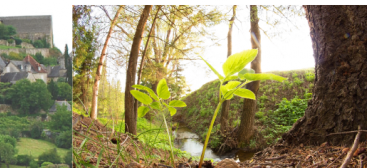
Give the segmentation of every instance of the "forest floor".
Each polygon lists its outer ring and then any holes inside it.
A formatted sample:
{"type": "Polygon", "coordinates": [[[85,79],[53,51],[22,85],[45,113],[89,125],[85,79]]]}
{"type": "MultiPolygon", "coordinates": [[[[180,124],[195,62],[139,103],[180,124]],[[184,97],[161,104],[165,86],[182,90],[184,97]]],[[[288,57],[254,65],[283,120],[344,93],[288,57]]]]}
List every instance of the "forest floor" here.
{"type": "MultiPolygon", "coordinates": [[[[127,134],[115,132],[98,121],[87,117],[79,117],[82,116],[73,112],[73,148],[74,156],[78,162],[74,162],[73,167],[77,167],[84,166],[89,167],[92,165],[99,167],[121,167],[171,167],[169,150],[158,149],[150,146],[127,134]]],[[[175,152],[175,163],[184,163],[189,159],[183,156],[178,156],[175,152]]]]}
{"type": "MultiPolygon", "coordinates": [[[[146,145],[130,135],[121,133],[114,133],[111,137],[112,130],[99,122],[86,117],[80,117],[79,114],[73,113],[73,128],[74,132],[73,138],[74,156],[77,160],[72,167],[90,167],[91,165],[99,167],[145,168],[173,168],[169,156],[169,151],[150,147],[146,145]]],[[[207,159],[202,167],[209,168],[223,168],[254,167],[258,168],[279,167],[296,167],[294,168],[306,167],[339,167],[343,161],[349,148],[338,146],[331,146],[325,143],[319,146],[304,146],[301,144],[298,146],[289,146],[278,143],[262,150],[256,153],[253,158],[244,162],[237,163],[231,159],[225,159],[218,163],[213,163],[207,159]]],[[[362,142],[352,158],[349,167],[367,168],[367,142],[362,142]]],[[[198,160],[175,156],[175,168],[189,168],[198,167],[198,160]]]]}

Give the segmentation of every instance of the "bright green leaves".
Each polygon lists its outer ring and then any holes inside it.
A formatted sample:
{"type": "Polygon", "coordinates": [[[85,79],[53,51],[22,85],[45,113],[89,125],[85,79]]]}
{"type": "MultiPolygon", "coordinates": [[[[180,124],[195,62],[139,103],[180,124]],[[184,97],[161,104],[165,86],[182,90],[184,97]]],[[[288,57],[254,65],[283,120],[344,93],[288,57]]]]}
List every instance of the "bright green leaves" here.
{"type": "MultiPolygon", "coordinates": [[[[257,49],[252,49],[250,50],[246,50],[242,52],[234,54],[228,57],[226,61],[222,66],[225,77],[224,77],[220,74],[206,61],[201,57],[200,57],[209,67],[218,77],[222,83],[226,81],[228,81],[236,79],[241,76],[231,76],[234,74],[243,70],[246,65],[250,62],[254,60],[257,55],[258,51],[257,49]]],[[[246,72],[242,72],[242,74],[243,76],[243,73],[247,73],[246,72]]]]}
{"type": "Polygon", "coordinates": [[[160,80],[157,87],[157,91],[158,97],[163,99],[165,100],[169,98],[170,97],[170,93],[165,79],[161,79],[163,80],[160,80]]]}
{"type": "Polygon", "coordinates": [[[253,49],[251,50],[246,50],[242,52],[234,54],[228,57],[226,61],[223,65],[223,67],[222,65],[223,71],[226,77],[229,76],[230,76],[240,71],[250,62],[254,60],[257,55],[258,51],[257,49],[253,49]]]}
{"type": "Polygon", "coordinates": [[[172,100],[169,104],[169,106],[176,107],[186,107],[186,105],[183,101],[177,100],[172,100]]]}
{"type": "Polygon", "coordinates": [[[152,103],[152,99],[146,94],[136,90],[130,90],[130,92],[134,97],[135,98],[144,104],[148,105],[152,103]]]}
{"type": "Polygon", "coordinates": [[[176,115],[177,110],[173,107],[168,107],[169,111],[170,111],[170,115],[173,116],[175,113],[176,115]]]}
{"type": "Polygon", "coordinates": [[[256,72],[252,69],[247,69],[245,68],[241,70],[238,74],[238,76],[241,80],[245,79],[244,75],[248,73],[253,74],[256,72]]]}
{"type": "Polygon", "coordinates": [[[161,99],[167,100],[170,96],[170,93],[165,79],[163,79],[159,81],[157,88],[157,92],[158,96],[155,94],[153,90],[145,86],[139,85],[135,85],[131,86],[138,89],[147,91],[149,93],[150,97],[146,94],[137,90],[131,90],[130,92],[136,99],[144,104],[148,105],[150,107],[143,106],[139,107],[138,110],[138,117],[143,117],[148,112],[149,112],[150,108],[160,111],[167,110],[167,108],[169,112],[172,117],[178,111],[173,107],[186,107],[186,104],[182,101],[178,100],[174,100],[168,103],[170,104],[168,105],[163,101],[161,99]],[[151,97],[155,100],[156,100],[154,103],[151,97]],[[164,106],[161,105],[163,104],[164,106]]]}
{"type": "Polygon", "coordinates": [[[152,107],[153,109],[160,110],[161,110],[160,104],[158,102],[154,102],[149,106],[152,107]]]}
{"type": "Polygon", "coordinates": [[[220,80],[223,80],[224,77],[215,70],[209,63],[200,56],[200,57],[209,67],[218,77],[220,80]]]}
{"type": "Polygon", "coordinates": [[[275,80],[281,82],[284,80],[288,79],[277,75],[271,74],[256,74],[246,73],[248,74],[244,74],[243,77],[248,80],[252,81],[261,80],[275,80]]]}
{"type": "Polygon", "coordinates": [[[255,94],[250,90],[246,89],[245,89],[239,88],[241,89],[237,89],[234,93],[235,95],[245,98],[256,100],[255,94]]]}
{"type": "Polygon", "coordinates": [[[145,116],[147,112],[149,112],[150,109],[148,107],[144,106],[140,106],[138,109],[137,114],[138,112],[138,118],[144,117],[145,116]]]}
{"type": "Polygon", "coordinates": [[[157,95],[155,94],[153,90],[145,86],[139,85],[133,85],[132,87],[142,90],[144,90],[148,92],[152,98],[158,101],[159,99],[157,95]]]}

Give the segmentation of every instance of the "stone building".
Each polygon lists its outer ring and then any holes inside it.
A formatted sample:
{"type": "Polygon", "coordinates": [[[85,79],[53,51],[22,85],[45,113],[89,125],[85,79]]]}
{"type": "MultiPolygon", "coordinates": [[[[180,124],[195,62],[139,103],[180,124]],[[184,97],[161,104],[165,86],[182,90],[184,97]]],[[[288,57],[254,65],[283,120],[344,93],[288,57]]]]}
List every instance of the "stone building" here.
{"type": "Polygon", "coordinates": [[[17,34],[20,38],[25,38],[29,39],[33,41],[38,40],[45,38],[47,43],[49,43],[52,49],[53,45],[53,33],[52,20],[52,16],[50,15],[40,15],[38,16],[16,16],[0,17],[0,22],[1,24],[10,25],[14,26],[16,28],[17,34]]]}

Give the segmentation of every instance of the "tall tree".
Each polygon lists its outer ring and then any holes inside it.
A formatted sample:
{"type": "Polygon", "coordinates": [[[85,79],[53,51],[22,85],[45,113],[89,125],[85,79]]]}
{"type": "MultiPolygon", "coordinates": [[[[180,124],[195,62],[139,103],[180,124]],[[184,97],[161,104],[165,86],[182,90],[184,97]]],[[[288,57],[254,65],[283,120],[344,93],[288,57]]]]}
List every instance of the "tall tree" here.
{"type": "Polygon", "coordinates": [[[96,28],[93,18],[91,16],[92,9],[91,6],[84,6],[74,5],[73,8],[73,63],[73,69],[76,74],[73,78],[73,96],[74,102],[80,102],[80,101],[88,107],[88,97],[90,96],[89,87],[91,82],[92,72],[95,68],[96,62],[94,58],[95,52],[98,47],[96,28]]]}
{"type": "MultiPolygon", "coordinates": [[[[367,103],[367,60],[366,56],[367,52],[367,37],[366,30],[367,24],[366,20],[367,12],[367,6],[304,6],[309,25],[315,62],[315,79],[312,100],[310,100],[304,116],[295,123],[290,131],[283,136],[283,139],[290,144],[319,144],[327,141],[334,145],[344,144],[353,142],[354,134],[343,134],[327,136],[327,134],[347,131],[357,130],[359,124],[362,129],[367,129],[367,114],[365,110],[367,103]]],[[[366,136],[361,136],[360,141],[366,140],[366,136]]]]}
{"type": "Polygon", "coordinates": [[[68,45],[67,44],[65,45],[64,58],[65,64],[64,64],[67,71],[66,74],[66,78],[67,82],[71,87],[72,85],[72,64],[70,58],[70,57],[68,49],[68,45]]]}
{"type": "Polygon", "coordinates": [[[125,93],[125,131],[133,134],[136,135],[137,128],[137,113],[134,113],[134,98],[129,91],[133,89],[132,87],[135,83],[136,70],[137,64],[137,60],[139,53],[140,46],[145,26],[149,16],[149,14],[152,8],[152,5],[146,5],[140,17],[140,19],[136,29],[136,31],[132,45],[129,60],[126,78],[125,93]]]}
{"type": "MultiPolygon", "coordinates": [[[[221,132],[224,133],[226,132],[228,120],[228,116],[230,104],[230,100],[225,100],[222,105],[221,114],[220,122],[221,124],[221,132]]],[[[227,39],[228,40],[227,47],[227,59],[231,54],[232,56],[232,31],[234,22],[236,15],[236,11],[237,5],[234,5],[233,8],[233,15],[231,19],[229,21],[229,29],[227,39]]]]}
{"type": "Polygon", "coordinates": [[[123,8],[123,6],[120,6],[116,13],[116,14],[112,22],[103,47],[99,61],[96,73],[95,78],[93,89],[92,102],[91,113],[90,115],[92,119],[97,119],[97,115],[98,115],[97,111],[98,99],[98,92],[100,80],[100,76],[102,75],[102,68],[106,55],[106,51],[109,40],[115,24],[119,15],[123,8]]]}
{"type": "MultiPolygon", "coordinates": [[[[248,99],[244,99],[243,110],[242,110],[240,126],[239,125],[238,138],[239,142],[245,142],[249,140],[253,134],[253,130],[255,115],[256,101],[254,100],[248,99]]],[[[251,69],[252,69],[257,73],[261,73],[261,39],[259,27],[258,22],[259,22],[258,13],[258,9],[256,5],[251,5],[250,8],[250,13],[251,27],[250,31],[251,35],[251,41],[252,49],[258,49],[258,53],[256,58],[251,62],[251,69]]],[[[246,88],[250,90],[251,90],[256,96],[259,88],[260,82],[261,81],[256,81],[250,83],[246,85],[246,88]]]]}
{"type": "MultiPolygon", "coordinates": [[[[140,65],[138,72],[138,77],[137,84],[140,84],[141,80],[142,70],[144,66],[144,61],[147,49],[149,45],[149,41],[153,30],[154,30],[155,23],[157,18],[157,16],[160,10],[161,6],[159,4],[157,10],[155,17],[154,17],[152,25],[149,33],[148,36],[144,50],[142,54],[142,57],[140,65]]],[[[138,102],[135,98],[134,102],[135,100],[134,107],[134,113],[137,113],[138,106],[138,102]]]]}

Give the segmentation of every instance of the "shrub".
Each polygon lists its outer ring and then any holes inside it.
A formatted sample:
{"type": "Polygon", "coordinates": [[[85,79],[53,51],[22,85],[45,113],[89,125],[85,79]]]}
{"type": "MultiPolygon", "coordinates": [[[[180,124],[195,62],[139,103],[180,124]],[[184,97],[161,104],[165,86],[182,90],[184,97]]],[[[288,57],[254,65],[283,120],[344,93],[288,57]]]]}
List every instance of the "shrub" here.
{"type": "Polygon", "coordinates": [[[15,41],[13,39],[9,39],[6,41],[10,44],[11,44],[15,41]]]}
{"type": "Polygon", "coordinates": [[[16,43],[16,45],[20,45],[22,43],[22,39],[21,39],[17,37],[14,38],[14,39],[16,43]]]}
{"type": "Polygon", "coordinates": [[[297,77],[294,79],[294,83],[299,86],[300,86],[305,82],[297,77]]]}
{"type": "Polygon", "coordinates": [[[57,136],[56,141],[56,146],[60,148],[65,148],[67,149],[72,147],[72,132],[70,131],[65,131],[61,133],[59,134],[61,135],[57,136]]]}
{"type": "Polygon", "coordinates": [[[298,75],[295,71],[292,75],[293,78],[297,78],[298,76],[298,75]]]}
{"type": "Polygon", "coordinates": [[[45,162],[50,162],[56,164],[60,164],[61,162],[61,158],[57,153],[57,149],[55,148],[53,149],[51,149],[45,152],[40,155],[39,154],[38,160],[38,164],[41,164],[45,162]]]}
{"type": "Polygon", "coordinates": [[[277,105],[279,106],[277,110],[274,111],[275,122],[279,125],[290,126],[292,126],[298,119],[304,115],[305,110],[307,107],[307,99],[301,99],[297,96],[290,101],[289,101],[285,98],[278,104],[277,105]]]}
{"type": "Polygon", "coordinates": [[[28,166],[29,166],[32,160],[33,160],[32,156],[28,155],[18,155],[17,158],[17,165],[28,166]]]}
{"type": "Polygon", "coordinates": [[[315,78],[315,74],[311,72],[307,72],[305,77],[308,82],[313,82],[315,78]]]}

